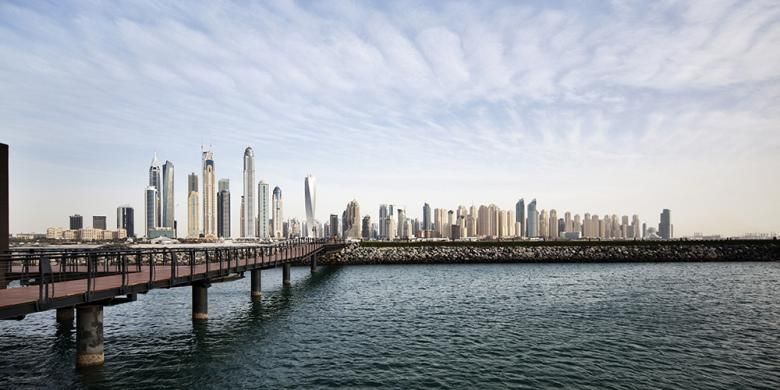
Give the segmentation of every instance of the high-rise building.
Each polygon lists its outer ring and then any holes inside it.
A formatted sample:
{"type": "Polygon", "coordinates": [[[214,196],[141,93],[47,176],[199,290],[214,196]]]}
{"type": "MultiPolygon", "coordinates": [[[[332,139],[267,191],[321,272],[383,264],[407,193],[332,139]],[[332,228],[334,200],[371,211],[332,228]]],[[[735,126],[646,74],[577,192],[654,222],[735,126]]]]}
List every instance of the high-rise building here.
{"type": "Polygon", "coordinates": [[[365,215],[362,220],[362,224],[361,235],[363,239],[370,239],[371,237],[371,220],[369,215],[365,215]]]}
{"type": "Polygon", "coordinates": [[[311,175],[307,175],[305,178],[304,185],[305,204],[306,222],[308,229],[315,225],[316,197],[316,181],[315,177],[311,175]]]}
{"type": "Polygon", "coordinates": [[[397,236],[403,239],[407,237],[407,233],[404,231],[406,227],[406,218],[405,211],[402,209],[397,209],[396,211],[398,220],[397,225],[397,236]]]}
{"type": "Polygon", "coordinates": [[[216,238],[216,191],[215,165],[212,152],[208,150],[202,151],[203,189],[202,193],[203,201],[203,231],[205,238],[210,239],[216,238]]]}
{"type": "Polygon", "coordinates": [[[162,196],[162,227],[174,228],[175,220],[175,209],[174,186],[174,164],[170,161],[166,161],[162,168],[162,195],[159,194],[159,188],[158,191],[158,196],[162,196]]]}
{"type": "Polygon", "coordinates": [[[220,179],[218,182],[217,207],[217,235],[221,238],[230,238],[231,236],[230,198],[229,179],[220,179]]]}
{"type": "Polygon", "coordinates": [[[338,227],[339,226],[338,215],[334,214],[331,214],[329,220],[329,237],[337,237],[339,236],[338,227]]]}
{"type": "Polygon", "coordinates": [[[557,212],[555,209],[551,209],[550,212],[549,235],[550,238],[554,239],[558,239],[559,237],[559,228],[558,221],[557,212]]]}
{"type": "Polygon", "coordinates": [[[544,238],[548,238],[550,233],[549,226],[549,218],[546,210],[542,209],[539,214],[539,230],[540,236],[544,238]]]}
{"type": "Polygon", "coordinates": [[[146,188],[145,193],[145,212],[146,216],[145,220],[146,226],[146,237],[149,237],[149,233],[156,228],[157,214],[158,197],[157,194],[158,192],[156,187],[150,185],[146,188]]]}
{"type": "Polygon", "coordinates": [[[107,220],[106,216],[93,216],[92,224],[92,228],[95,229],[106,230],[107,228],[107,220]]]}
{"type": "Polygon", "coordinates": [[[273,190],[272,201],[272,210],[273,232],[273,236],[275,239],[279,239],[283,238],[283,212],[282,191],[277,185],[273,190]]]}
{"type": "Polygon", "coordinates": [[[69,217],[69,222],[70,230],[75,230],[82,229],[83,227],[83,218],[80,214],[76,214],[69,217]]]}
{"type": "Polygon", "coordinates": [[[673,236],[672,232],[671,217],[671,213],[669,209],[663,209],[660,215],[660,221],[658,229],[658,235],[663,239],[671,239],[673,236]]]}
{"type": "Polygon", "coordinates": [[[526,216],[525,203],[524,198],[520,198],[518,202],[516,203],[515,208],[515,213],[516,223],[520,223],[519,229],[516,233],[517,236],[522,237],[526,235],[525,227],[526,223],[526,216]]]}
{"type": "Polygon", "coordinates": [[[526,229],[528,237],[538,237],[538,216],[536,208],[537,206],[536,199],[534,199],[528,204],[527,211],[527,225],[526,229]]]}
{"type": "Polygon", "coordinates": [[[188,214],[187,212],[188,220],[187,238],[198,238],[200,234],[199,217],[198,175],[194,172],[188,175],[188,196],[187,200],[188,214]]]}
{"type": "Polygon", "coordinates": [[[360,227],[361,227],[359,203],[354,199],[348,203],[345,211],[344,211],[342,223],[343,227],[342,234],[345,239],[356,239],[361,237],[360,227]]]}
{"type": "Polygon", "coordinates": [[[246,147],[243,157],[243,202],[244,206],[242,210],[241,227],[241,237],[256,237],[256,219],[257,213],[255,209],[257,202],[255,192],[255,156],[252,147],[246,147]]]}
{"type": "Polygon", "coordinates": [[[117,208],[117,230],[122,229],[126,230],[127,237],[135,237],[134,226],[134,209],[128,205],[124,205],[117,208]]]}
{"type": "Polygon", "coordinates": [[[258,219],[257,223],[258,227],[256,236],[262,239],[267,239],[270,237],[269,228],[269,185],[261,180],[258,184],[258,219]]]}
{"type": "Polygon", "coordinates": [[[632,224],[631,222],[632,238],[636,239],[641,238],[641,226],[640,221],[638,215],[634,214],[636,215],[632,215],[632,224]]]}
{"type": "Polygon", "coordinates": [[[385,219],[384,224],[387,235],[385,238],[388,240],[394,240],[396,237],[396,226],[395,220],[392,215],[388,215],[385,219]]]}
{"type": "Polygon", "coordinates": [[[560,232],[571,232],[574,230],[573,227],[574,225],[571,214],[568,210],[564,214],[564,229],[560,230],[560,232]]]}
{"type": "Polygon", "coordinates": [[[429,204],[425,203],[423,207],[423,224],[422,228],[424,231],[428,231],[432,230],[431,212],[431,208],[429,204]]]}
{"type": "Polygon", "coordinates": [[[386,227],[385,219],[388,217],[388,209],[386,204],[381,204],[379,207],[379,232],[380,238],[384,239],[387,238],[387,233],[385,229],[386,227]]]}
{"type": "Polygon", "coordinates": [[[162,187],[161,166],[156,153],[155,153],[149,169],[149,186],[154,187],[157,192],[154,206],[155,210],[155,219],[152,227],[154,228],[162,226],[162,219],[161,197],[162,187]]]}

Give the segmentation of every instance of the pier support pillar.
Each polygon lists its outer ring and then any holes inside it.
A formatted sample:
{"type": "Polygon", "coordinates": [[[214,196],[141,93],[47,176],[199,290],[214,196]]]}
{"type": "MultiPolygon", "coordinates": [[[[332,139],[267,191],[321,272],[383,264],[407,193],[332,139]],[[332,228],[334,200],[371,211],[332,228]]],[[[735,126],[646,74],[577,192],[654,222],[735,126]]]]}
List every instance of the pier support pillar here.
{"type": "Polygon", "coordinates": [[[251,270],[250,276],[251,280],[250,285],[251,283],[251,299],[254,301],[259,301],[262,295],[261,292],[261,269],[251,270]]]}
{"type": "Polygon", "coordinates": [[[313,273],[316,271],[317,263],[317,254],[312,254],[311,257],[311,264],[310,268],[312,273],[313,273]]]}
{"type": "Polygon", "coordinates": [[[287,263],[283,265],[283,286],[287,287],[292,285],[291,284],[291,264],[287,263]]]}
{"type": "Polygon", "coordinates": [[[77,348],[77,357],[76,366],[79,368],[83,367],[100,366],[104,363],[103,313],[103,305],[85,305],[83,306],[78,306],[76,310],[77,316],[76,320],[77,326],[76,340],[77,348]]]}
{"type": "Polygon", "coordinates": [[[67,307],[65,308],[60,308],[56,309],[56,322],[61,324],[65,324],[72,325],[75,315],[73,307],[67,307]]]}
{"type": "Polygon", "coordinates": [[[208,320],[208,288],[210,287],[210,283],[206,282],[200,282],[192,285],[192,320],[208,320]]]}

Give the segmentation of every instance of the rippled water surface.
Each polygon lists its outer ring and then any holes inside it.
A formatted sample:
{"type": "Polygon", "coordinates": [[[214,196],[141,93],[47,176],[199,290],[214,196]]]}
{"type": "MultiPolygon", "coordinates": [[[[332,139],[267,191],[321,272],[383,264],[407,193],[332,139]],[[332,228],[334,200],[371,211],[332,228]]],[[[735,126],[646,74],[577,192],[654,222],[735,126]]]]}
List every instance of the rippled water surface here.
{"type": "Polygon", "coordinates": [[[61,387],[169,388],[174,387],[221,388],[321,388],[325,387],[444,388],[760,388],[780,389],[780,263],[677,263],[669,264],[564,264],[357,266],[319,269],[313,277],[306,268],[293,268],[294,287],[282,289],[280,270],[263,271],[263,302],[250,303],[248,279],[213,285],[209,290],[209,320],[205,325],[191,322],[191,289],[154,290],[133,303],[105,308],[105,367],[81,371],[74,369],[75,333],[55,325],[54,312],[33,314],[22,321],[0,321],[0,388],[61,387]]]}

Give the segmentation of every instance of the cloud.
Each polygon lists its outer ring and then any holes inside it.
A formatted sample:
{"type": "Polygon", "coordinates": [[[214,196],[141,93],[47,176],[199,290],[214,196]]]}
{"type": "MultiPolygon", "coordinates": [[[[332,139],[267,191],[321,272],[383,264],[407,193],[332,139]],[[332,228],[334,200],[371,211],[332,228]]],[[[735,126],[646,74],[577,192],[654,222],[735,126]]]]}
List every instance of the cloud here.
{"type": "MultiPolygon", "coordinates": [[[[353,196],[363,199],[365,211],[394,197],[409,203],[497,202],[537,191],[548,195],[558,209],[583,209],[602,205],[581,183],[646,177],[651,183],[640,190],[625,189],[626,204],[612,207],[651,216],[670,203],[691,209],[693,216],[705,214],[707,206],[729,201],[716,195],[702,204],[666,199],[659,171],[677,177],[704,170],[708,178],[721,168],[701,166],[700,161],[729,161],[735,169],[753,169],[759,162],[777,166],[780,147],[780,49],[780,5],[772,1],[635,2],[615,1],[594,6],[574,2],[517,4],[513,2],[459,3],[304,3],[300,2],[171,4],[166,2],[142,1],[110,4],[76,2],[55,5],[17,2],[0,3],[0,139],[16,147],[15,165],[27,167],[15,177],[13,198],[20,202],[11,224],[17,230],[43,230],[62,206],[54,205],[37,216],[36,182],[22,176],[50,178],[53,165],[75,172],[98,172],[106,167],[102,159],[118,159],[111,167],[130,180],[111,182],[130,195],[143,190],[147,158],[155,150],[189,170],[198,170],[199,146],[212,144],[221,149],[220,173],[240,184],[240,151],[248,144],[258,149],[262,177],[282,183],[297,183],[296,175],[312,172],[339,185],[322,194],[323,209],[336,212],[353,196]],[[480,185],[454,190],[470,179],[480,185]],[[635,210],[630,199],[645,199],[635,210]],[[26,163],[42,159],[39,169],[26,163]]],[[[112,215],[111,207],[138,199],[106,199],[97,205],[82,202],[83,192],[66,197],[71,209],[112,215]]],[[[778,184],[757,179],[745,183],[744,197],[759,192],[780,195],[778,184]]],[[[780,211],[773,203],[764,206],[772,214],[756,227],[777,230],[780,211]]],[[[302,214],[302,193],[286,190],[293,208],[289,215],[302,214]]],[[[678,230],[705,229],[692,220],[678,230]]]]}

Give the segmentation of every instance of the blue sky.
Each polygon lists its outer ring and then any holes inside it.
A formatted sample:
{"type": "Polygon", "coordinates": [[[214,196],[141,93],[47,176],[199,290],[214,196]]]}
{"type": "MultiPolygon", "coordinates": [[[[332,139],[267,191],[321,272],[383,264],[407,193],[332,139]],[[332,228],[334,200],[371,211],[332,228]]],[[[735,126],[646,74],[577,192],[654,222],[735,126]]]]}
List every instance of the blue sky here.
{"type": "Polygon", "coordinates": [[[654,226],[661,208],[672,208],[676,234],[780,231],[780,3],[775,1],[431,2],[77,2],[0,2],[0,141],[11,144],[11,232],[43,231],[47,226],[66,226],[68,214],[107,215],[112,225],[116,206],[129,202],[141,216],[148,166],[154,152],[177,165],[177,220],[186,227],[186,173],[200,170],[200,145],[213,145],[217,176],[230,178],[234,196],[233,229],[237,233],[243,148],[253,146],[257,157],[257,177],[284,189],[286,216],[303,218],[303,179],[313,173],[318,181],[317,219],[342,211],[348,201],[356,197],[363,213],[376,217],[379,202],[406,206],[411,216],[420,216],[423,201],[437,207],[493,203],[509,209],[519,197],[538,198],[539,208],[595,214],[635,214],[654,226]]]}

